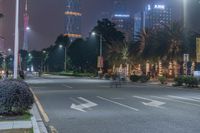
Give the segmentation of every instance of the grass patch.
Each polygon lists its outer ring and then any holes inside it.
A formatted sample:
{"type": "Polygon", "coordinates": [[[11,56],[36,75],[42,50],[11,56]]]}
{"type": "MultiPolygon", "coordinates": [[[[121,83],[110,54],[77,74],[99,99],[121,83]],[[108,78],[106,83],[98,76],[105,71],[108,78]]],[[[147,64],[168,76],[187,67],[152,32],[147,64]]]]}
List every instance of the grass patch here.
{"type": "Polygon", "coordinates": [[[29,129],[16,129],[2,130],[0,132],[3,133],[34,133],[33,130],[33,128],[29,129]]]}
{"type": "Polygon", "coordinates": [[[27,121],[31,120],[32,115],[28,112],[26,112],[26,113],[22,115],[12,116],[0,116],[0,121],[13,121],[13,120],[17,121],[24,120],[22,121],[27,121]]]}

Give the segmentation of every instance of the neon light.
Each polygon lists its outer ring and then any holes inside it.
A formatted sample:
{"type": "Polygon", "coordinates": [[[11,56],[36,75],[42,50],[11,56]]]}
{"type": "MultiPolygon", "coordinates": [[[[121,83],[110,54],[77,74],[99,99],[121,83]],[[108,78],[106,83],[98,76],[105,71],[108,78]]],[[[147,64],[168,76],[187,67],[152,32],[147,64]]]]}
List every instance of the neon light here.
{"type": "Polygon", "coordinates": [[[118,17],[127,18],[131,16],[128,14],[116,14],[113,16],[118,17]]]}

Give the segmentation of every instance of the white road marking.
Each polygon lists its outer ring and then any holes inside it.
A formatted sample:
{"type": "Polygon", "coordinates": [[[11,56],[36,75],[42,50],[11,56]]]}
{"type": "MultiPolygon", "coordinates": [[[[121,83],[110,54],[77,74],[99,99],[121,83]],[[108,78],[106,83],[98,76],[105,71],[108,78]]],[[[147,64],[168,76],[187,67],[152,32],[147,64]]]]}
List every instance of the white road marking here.
{"type": "Polygon", "coordinates": [[[200,100],[200,97],[191,97],[194,99],[200,100]]]}
{"type": "Polygon", "coordinates": [[[139,109],[134,108],[130,106],[117,102],[113,101],[103,97],[99,96],[97,96],[99,99],[113,103],[121,106],[135,111],[139,111],[139,109]]]}
{"type": "Polygon", "coordinates": [[[63,84],[63,86],[68,88],[72,89],[73,87],[63,84]]]}
{"type": "Polygon", "coordinates": [[[197,102],[200,102],[200,100],[196,100],[194,99],[188,98],[177,96],[168,95],[168,97],[172,98],[185,100],[197,102]]]}
{"type": "Polygon", "coordinates": [[[114,97],[116,98],[112,98],[112,99],[117,100],[124,100],[126,98],[114,97]]]}
{"type": "Polygon", "coordinates": [[[142,102],[144,105],[158,108],[162,108],[161,107],[159,107],[167,103],[159,101],[146,98],[138,96],[134,96],[132,97],[140,99],[150,101],[152,102],[145,103],[147,102],[142,102]]]}
{"type": "Polygon", "coordinates": [[[160,99],[167,100],[175,102],[180,102],[178,103],[186,104],[194,106],[200,107],[200,105],[193,103],[186,102],[174,99],[167,98],[163,97],[154,96],[150,96],[152,97],[160,99]]]}
{"type": "Polygon", "coordinates": [[[85,102],[86,102],[86,103],[78,105],[77,105],[73,103],[70,108],[73,109],[83,112],[88,112],[83,109],[85,109],[97,106],[99,104],[97,104],[86,99],[81,97],[79,97],[77,98],[85,102]]]}

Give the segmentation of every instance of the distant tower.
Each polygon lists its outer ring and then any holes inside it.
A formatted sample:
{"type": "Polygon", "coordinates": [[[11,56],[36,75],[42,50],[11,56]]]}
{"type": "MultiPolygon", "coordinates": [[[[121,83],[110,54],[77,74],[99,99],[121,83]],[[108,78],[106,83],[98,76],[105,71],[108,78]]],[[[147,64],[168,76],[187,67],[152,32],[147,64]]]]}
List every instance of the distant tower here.
{"type": "Polygon", "coordinates": [[[23,46],[23,50],[28,50],[28,37],[29,23],[29,18],[28,9],[28,5],[27,0],[25,1],[25,5],[24,20],[24,39],[23,46]]]}
{"type": "Polygon", "coordinates": [[[80,0],[67,0],[66,4],[65,17],[66,15],[65,20],[65,35],[69,37],[71,41],[72,41],[77,38],[81,38],[82,37],[81,32],[81,18],[82,14],[80,10],[80,0]]]}

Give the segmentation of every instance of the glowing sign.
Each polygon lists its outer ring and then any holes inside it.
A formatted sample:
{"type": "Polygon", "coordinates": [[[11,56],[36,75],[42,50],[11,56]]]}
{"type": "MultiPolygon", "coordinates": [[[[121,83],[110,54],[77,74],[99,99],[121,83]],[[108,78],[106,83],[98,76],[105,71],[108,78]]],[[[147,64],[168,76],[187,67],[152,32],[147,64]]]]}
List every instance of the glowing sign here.
{"type": "Polygon", "coordinates": [[[113,16],[118,17],[126,18],[131,16],[128,14],[116,14],[113,16]]]}
{"type": "Polygon", "coordinates": [[[157,9],[163,9],[164,10],[165,9],[165,5],[155,5],[154,8],[157,9]]]}

